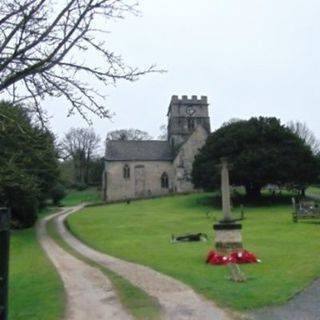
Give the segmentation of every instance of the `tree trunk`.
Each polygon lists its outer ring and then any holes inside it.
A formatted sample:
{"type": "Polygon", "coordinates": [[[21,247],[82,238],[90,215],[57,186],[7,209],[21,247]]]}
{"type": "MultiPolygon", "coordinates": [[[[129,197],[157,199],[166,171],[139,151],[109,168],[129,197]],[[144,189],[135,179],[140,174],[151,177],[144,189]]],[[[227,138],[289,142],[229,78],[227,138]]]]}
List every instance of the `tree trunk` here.
{"type": "Polygon", "coordinates": [[[255,200],[260,198],[261,196],[261,186],[257,185],[246,185],[245,187],[246,193],[246,197],[250,200],[255,200]]]}
{"type": "Polygon", "coordinates": [[[89,176],[90,164],[90,158],[86,158],[85,163],[85,183],[88,185],[90,182],[89,176]]]}

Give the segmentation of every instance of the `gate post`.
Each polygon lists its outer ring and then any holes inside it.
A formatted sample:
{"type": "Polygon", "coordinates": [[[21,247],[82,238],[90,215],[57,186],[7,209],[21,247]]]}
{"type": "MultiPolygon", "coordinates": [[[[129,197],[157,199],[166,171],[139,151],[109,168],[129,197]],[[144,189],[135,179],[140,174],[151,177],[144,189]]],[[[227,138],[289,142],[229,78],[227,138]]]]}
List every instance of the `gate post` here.
{"type": "Polygon", "coordinates": [[[0,320],[8,320],[8,283],[9,273],[8,275],[9,269],[9,253],[10,231],[10,210],[7,208],[0,208],[0,320]]]}

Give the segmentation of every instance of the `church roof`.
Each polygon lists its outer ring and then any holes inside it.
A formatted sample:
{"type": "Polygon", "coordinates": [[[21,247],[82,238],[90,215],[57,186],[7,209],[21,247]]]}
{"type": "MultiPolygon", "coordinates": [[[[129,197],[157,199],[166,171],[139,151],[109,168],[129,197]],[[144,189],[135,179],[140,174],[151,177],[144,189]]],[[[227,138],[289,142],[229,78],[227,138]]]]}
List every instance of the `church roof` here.
{"type": "Polygon", "coordinates": [[[108,161],[132,161],[136,160],[145,161],[169,161],[173,160],[173,154],[168,141],[153,140],[143,141],[138,141],[130,140],[124,141],[108,140],[106,146],[106,152],[105,159],[108,161]]]}

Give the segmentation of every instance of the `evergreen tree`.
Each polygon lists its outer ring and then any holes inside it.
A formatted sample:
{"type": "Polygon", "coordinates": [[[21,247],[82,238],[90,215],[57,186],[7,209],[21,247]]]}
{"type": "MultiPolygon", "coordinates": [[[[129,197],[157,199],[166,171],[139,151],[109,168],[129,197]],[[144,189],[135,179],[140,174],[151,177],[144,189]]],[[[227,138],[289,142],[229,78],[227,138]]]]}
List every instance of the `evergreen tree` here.
{"type": "Polygon", "coordinates": [[[57,182],[59,175],[57,156],[54,144],[54,137],[51,132],[34,124],[28,113],[23,107],[4,102],[0,102],[0,171],[0,205],[11,207],[13,220],[18,227],[29,227],[35,222],[37,215],[38,207],[44,205],[46,200],[51,195],[51,191],[57,182]]]}
{"type": "Polygon", "coordinates": [[[307,185],[311,184],[317,180],[319,172],[319,161],[305,141],[275,118],[269,118],[261,117],[248,120],[242,120],[230,122],[226,124],[211,134],[208,138],[206,143],[196,158],[193,165],[193,180],[196,186],[208,189],[217,187],[220,183],[220,173],[217,166],[220,162],[221,157],[227,157],[232,164],[233,168],[230,175],[232,184],[238,186],[245,186],[247,197],[254,198],[260,197],[261,188],[267,184],[276,184],[280,186],[287,186],[296,187],[303,193],[307,185]]]}

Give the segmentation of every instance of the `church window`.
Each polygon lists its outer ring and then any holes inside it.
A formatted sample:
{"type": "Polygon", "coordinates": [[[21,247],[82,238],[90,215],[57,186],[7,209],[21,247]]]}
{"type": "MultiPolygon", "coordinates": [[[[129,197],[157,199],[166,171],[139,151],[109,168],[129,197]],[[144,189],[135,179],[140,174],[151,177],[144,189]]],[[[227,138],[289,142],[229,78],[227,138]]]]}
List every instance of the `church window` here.
{"type": "Polygon", "coordinates": [[[188,129],[190,130],[194,130],[195,126],[195,119],[193,118],[188,118],[188,129]]]}
{"type": "Polygon", "coordinates": [[[169,180],[168,176],[166,172],[164,172],[161,176],[161,187],[163,188],[167,188],[165,189],[169,188],[169,180]]]}
{"type": "Polygon", "coordinates": [[[123,171],[123,178],[125,179],[129,179],[130,177],[130,167],[126,164],[125,166],[124,164],[123,171]]]}

